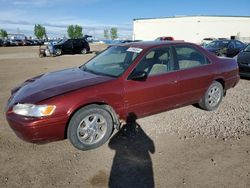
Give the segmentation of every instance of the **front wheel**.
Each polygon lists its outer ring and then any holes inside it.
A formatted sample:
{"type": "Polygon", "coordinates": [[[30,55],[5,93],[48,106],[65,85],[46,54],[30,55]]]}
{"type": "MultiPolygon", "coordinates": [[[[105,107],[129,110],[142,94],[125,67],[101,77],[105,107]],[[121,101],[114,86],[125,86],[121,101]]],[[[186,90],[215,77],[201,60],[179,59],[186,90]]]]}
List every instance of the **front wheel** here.
{"type": "Polygon", "coordinates": [[[222,100],[223,96],[223,88],[222,84],[216,81],[214,81],[210,86],[203,97],[199,103],[199,105],[202,109],[210,111],[217,109],[222,100]]]}
{"type": "Polygon", "coordinates": [[[62,55],[62,50],[60,49],[56,49],[55,52],[56,56],[58,56],[62,55]]]}
{"type": "Polygon", "coordinates": [[[113,130],[113,120],[109,112],[103,108],[97,105],[90,105],[79,110],[74,114],[69,123],[68,132],[68,137],[73,146],[81,150],[87,150],[96,148],[104,144],[109,138],[113,130]]]}

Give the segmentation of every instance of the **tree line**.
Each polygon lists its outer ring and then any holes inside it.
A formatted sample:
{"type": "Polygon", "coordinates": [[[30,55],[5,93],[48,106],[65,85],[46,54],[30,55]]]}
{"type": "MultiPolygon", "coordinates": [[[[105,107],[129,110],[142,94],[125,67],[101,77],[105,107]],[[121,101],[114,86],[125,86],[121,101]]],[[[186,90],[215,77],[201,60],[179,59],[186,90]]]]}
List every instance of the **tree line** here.
{"type": "MultiPolygon", "coordinates": [[[[81,38],[83,37],[83,30],[82,26],[76,25],[69,25],[67,28],[68,37],[72,39],[81,38]]],[[[41,40],[44,39],[48,40],[46,28],[40,24],[36,24],[34,27],[34,34],[36,37],[36,38],[41,40]]],[[[118,29],[115,27],[110,28],[110,30],[106,28],[104,30],[103,37],[106,39],[111,39],[113,40],[118,38],[118,29]]],[[[0,29],[0,38],[7,38],[8,36],[8,34],[6,30],[2,29],[0,29]]]]}

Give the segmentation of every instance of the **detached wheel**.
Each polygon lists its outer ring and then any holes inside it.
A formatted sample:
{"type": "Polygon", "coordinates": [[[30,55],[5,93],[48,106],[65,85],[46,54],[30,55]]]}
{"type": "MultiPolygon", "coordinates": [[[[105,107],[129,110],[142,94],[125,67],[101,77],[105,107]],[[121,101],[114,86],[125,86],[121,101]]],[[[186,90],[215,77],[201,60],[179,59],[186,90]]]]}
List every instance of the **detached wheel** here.
{"type": "Polygon", "coordinates": [[[103,108],[97,105],[90,105],[79,110],[74,114],[69,123],[68,131],[67,134],[70,141],[75,148],[82,150],[87,150],[96,148],[104,144],[109,138],[113,130],[113,120],[109,112],[103,108]]]}
{"type": "Polygon", "coordinates": [[[87,54],[88,52],[86,48],[84,48],[81,50],[81,54],[87,54]]]}
{"type": "Polygon", "coordinates": [[[223,96],[223,87],[220,82],[214,81],[210,86],[204,95],[199,103],[199,105],[202,109],[210,111],[217,109],[222,100],[223,96]]]}
{"type": "Polygon", "coordinates": [[[56,49],[55,52],[56,56],[58,56],[62,55],[62,50],[60,49],[56,49]]]}

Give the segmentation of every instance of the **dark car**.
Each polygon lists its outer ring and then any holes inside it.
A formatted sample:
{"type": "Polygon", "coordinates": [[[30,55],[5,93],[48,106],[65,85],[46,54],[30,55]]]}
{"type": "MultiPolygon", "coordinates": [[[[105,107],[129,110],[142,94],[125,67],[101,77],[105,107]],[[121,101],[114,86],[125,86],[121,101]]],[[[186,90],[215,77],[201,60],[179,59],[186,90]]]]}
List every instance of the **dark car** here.
{"type": "Polygon", "coordinates": [[[17,45],[13,40],[9,39],[3,39],[3,46],[7,47],[10,46],[16,46],[17,45]]]}
{"type": "Polygon", "coordinates": [[[41,40],[35,39],[31,40],[33,41],[34,45],[43,45],[43,41],[41,40]]]}
{"type": "Polygon", "coordinates": [[[180,42],[140,42],[138,43],[128,43],[110,47],[80,67],[44,74],[27,80],[20,86],[12,90],[6,109],[6,117],[10,126],[19,137],[30,142],[46,142],[68,138],[75,147],[82,150],[93,149],[105,143],[109,139],[114,128],[119,130],[121,123],[132,118],[140,118],[175,108],[198,103],[201,108],[209,111],[217,109],[227,90],[234,87],[239,82],[238,67],[237,62],[233,59],[218,57],[195,44],[180,42]]]}
{"type": "Polygon", "coordinates": [[[14,39],[12,40],[11,40],[13,44],[14,45],[19,46],[23,46],[24,44],[23,40],[19,39],[14,39]]]}
{"type": "Polygon", "coordinates": [[[237,61],[239,66],[239,72],[241,76],[246,77],[250,77],[250,43],[246,48],[239,53],[237,57],[237,61]]]}
{"type": "Polygon", "coordinates": [[[56,55],[69,54],[75,54],[80,53],[85,54],[89,52],[90,50],[89,43],[84,39],[64,39],[60,41],[57,44],[53,45],[54,50],[56,55]]]}
{"type": "Polygon", "coordinates": [[[205,48],[206,49],[211,52],[217,55],[218,56],[234,57],[236,55],[243,49],[246,47],[246,44],[242,43],[241,41],[235,40],[216,40],[206,45],[205,48]]]}
{"type": "Polygon", "coordinates": [[[11,40],[7,39],[3,39],[3,44],[2,45],[6,47],[9,46],[14,46],[12,45],[11,44],[11,40]]]}
{"type": "Polygon", "coordinates": [[[3,41],[4,40],[0,39],[0,46],[3,46],[3,41]]]}
{"type": "Polygon", "coordinates": [[[30,46],[34,45],[34,42],[31,40],[23,40],[22,43],[23,41],[23,46],[30,46]]]}
{"type": "Polygon", "coordinates": [[[141,42],[141,40],[121,40],[120,43],[128,43],[137,42],[141,42]]]}

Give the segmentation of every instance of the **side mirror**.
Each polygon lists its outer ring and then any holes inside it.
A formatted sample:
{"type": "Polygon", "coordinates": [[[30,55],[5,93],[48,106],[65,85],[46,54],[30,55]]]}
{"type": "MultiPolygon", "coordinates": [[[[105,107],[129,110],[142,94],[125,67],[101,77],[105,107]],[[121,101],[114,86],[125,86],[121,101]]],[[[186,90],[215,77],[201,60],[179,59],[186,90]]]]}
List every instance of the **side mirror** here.
{"type": "Polygon", "coordinates": [[[141,81],[145,81],[146,80],[148,75],[147,74],[145,71],[139,71],[137,72],[136,70],[135,72],[131,72],[133,73],[127,78],[130,80],[141,81]]]}

